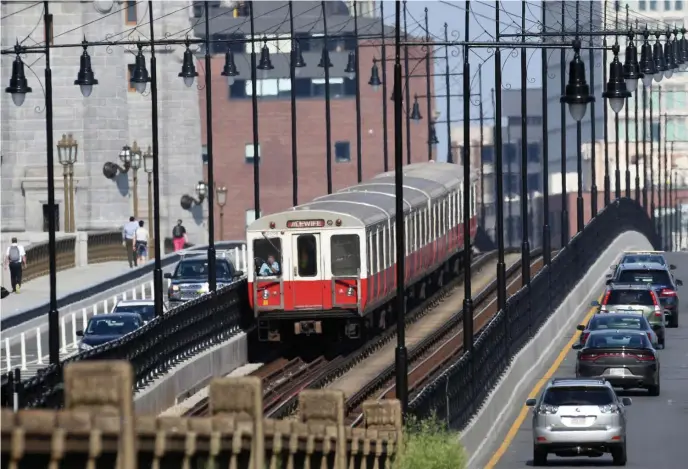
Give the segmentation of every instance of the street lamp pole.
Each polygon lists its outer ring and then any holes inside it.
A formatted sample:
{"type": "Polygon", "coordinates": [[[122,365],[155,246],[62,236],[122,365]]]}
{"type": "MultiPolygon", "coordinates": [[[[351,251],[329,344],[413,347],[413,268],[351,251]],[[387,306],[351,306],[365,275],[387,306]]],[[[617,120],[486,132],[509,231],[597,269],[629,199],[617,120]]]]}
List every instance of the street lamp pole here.
{"type": "MultiPolygon", "coordinates": [[[[596,168],[596,107],[592,104],[591,109],[590,145],[591,151],[591,218],[594,218],[597,214],[597,192],[598,190],[596,182],[597,173],[596,168]]],[[[594,65],[595,61],[594,40],[593,36],[590,36],[589,43],[590,47],[589,54],[590,67],[589,74],[590,86],[594,94],[595,90],[595,69],[594,65]]],[[[593,19],[595,2],[590,2],[589,7],[589,17],[593,19]]]]}
{"type": "MultiPolygon", "coordinates": [[[[566,125],[566,104],[562,101],[560,107],[560,120],[561,130],[560,134],[561,140],[560,167],[561,165],[561,231],[560,235],[562,248],[568,244],[569,225],[568,204],[567,183],[566,179],[567,175],[567,170],[566,125]]],[[[560,54],[560,91],[563,96],[566,92],[565,90],[566,84],[566,49],[561,47],[560,54]]],[[[565,14],[566,8],[564,0],[561,0],[561,23],[562,31],[565,31],[566,18],[565,14]]],[[[561,40],[565,40],[564,36],[561,40]]]]}
{"type": "MultiPolygon", "coordinates": [[[[521,254],[521,278],[523,286],[530,284],[530,252],[528,222],[528,181],[527,177],[528,163],[527,153],[528,145],[527,120],[527,49],[523,48],[520,52],[521,66],[521,192],[521,229],[522,233],[521,254]]],[[[521,4],[522,24],[522,30],[526,31],[526,1],[522,0],[521,4]]],[[[464,90],[464,95],[470,94],[470,87],[468,91],[464,90]]],[[[524,34],[522,41],[525,43],[526,38],[524,34]]],[[[469,41],[468,36],[465,41],[469,41]]],[[[468,236],[463,239],[469,239],[468,236]]]]}
{"type": "Polygon", "coordinates": [[[138,185],[138,171],[141,165],[142,161],[141,162],[142,157],[140,148],[138,146],[135,140],[131,149],[131,164],[133,183],[133,210],[134,216],[138,221],[139,215],[138,185]]]}
{"type": "MultiPolygon", "coordinates": [[[[501,66],[496,66],[495,71],[495,94],[494,117],[495,130],[494,141],[496,151],[495,160],[496,198],[495,202],[496,208],[497,252],[498,250],[497,276],[498,310],[505,311],[506,301],[506,277],[504,235],[504,218],[503,161],[502,118],[502,104],[501,100],[502,76],[501,66]]],[[[496,44],[494,55],[496,64],[501,64],[501,50],[499,46],[500,22],[500,1],[495,1],[495,20],[495,32],[496,44]]],[[[508,338],[508,321],[504,321],[506,337],[508,338]]]]}
{"type": "MultiPolygon", "coordinates": [[[[473,349],[473,307],[471,277],[471,246],[469,245],[470,233],[471,185],[470,160],[470,94],[471,90],[470,81],[470,73],[469,50],[468,45],[463,45],[463,111],[464,115],[463,124],[463,209],[463,214],[464,264],[464,292],[463,311],[464,353],[471,353],[473,349]]],[[[465,1],[465,41],[469,42],[470,13],[470,1],[465,1]]],[[[446,99],[450,99],[448,95],[446,99]]]]}
{"type": "MultiPolygon", "coordinates": [[[[205,0],[204,5],[205,27],[205,73],[206,129],[207,161],[207,183],[210,189],[207,191],[208,203],[208,244],[207,255],[209,268],[208,277],[208,287],[211,292],[215,292],[217,288],[217,284],[215,236],[215,230],[213,190],[215,186],[214,179],[213,123],[212,108],[212,85],[210,40],[209,13],[209,2],[205,0]]],[[[253,86],[257,86],[254,81],[253,86]]]]}
{"type": "Polygon", "coordinates": [[[64,208],[65,218],[65,232],[73,232],[75,229],[73,210],[74,210],[73,195],[73,166],[77,159],[78,148],[78,144],[71,134],[63,134],[61,140],[57,143],[58,157],[58,161],[63,165],[65,209],[64,208]]]}
{"type": "Polygon", "coordinates": [[[223,219],[224,215],[224,208],[226,204],[227,200],[227,193],[228,191],[226,186],[216,186],[216,192],[217,202],[219,207],[220,227],[220,241],[224,240],[224,223],[223,219]]]}
{"type": "MultiPolygon", "coordinates": [[[[143,155],[143,163],[144,171],[147,175],[147,187],[148,191],[147,195],[148,209],[148,222],[149,230],[153,225],[153,200],[152,187],[153,165],[153,155],[150,145],[147,151],[143,155]]],[[[155,246],[156,244],[157,240],[154,237],[151,241],[155,246]]]]}
{"type": "MultiPolygon", "coordinates": [[[[542,242],[543,256],[545,264],[549,265],[551,261],[551,244],[549,220],[549,146],[548,133],[546,127],[548,120],[548,49],[542,48],[541,66],[542,96],[542,118],[543,126],[542,139],[543,157],[542,161],[543,167],[543,225],[542,242]]],[[[543,30],[547,32],[546,21],[546,15],[543,15],[543,30]]]]}

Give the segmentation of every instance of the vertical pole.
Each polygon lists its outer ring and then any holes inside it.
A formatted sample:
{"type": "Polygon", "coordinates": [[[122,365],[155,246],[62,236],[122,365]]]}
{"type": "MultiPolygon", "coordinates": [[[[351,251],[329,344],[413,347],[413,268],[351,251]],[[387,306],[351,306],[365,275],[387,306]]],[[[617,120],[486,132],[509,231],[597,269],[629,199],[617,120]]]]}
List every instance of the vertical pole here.
{"type": "Polygon", "coordinates": [[[354,35],[356,44],[355,47],[355,89],[356,123],[356,136],[357,180],[360,184],[363,178],[362,157],[362,134],[361,111],[360,78],[359,42],[358,37],[358,13],[357,2],[353,1],[354,19],[354,35]]]}
{"type": "Polygon", "coordinates": [[[480,140],[479,144],[480,166],[480,175],[481,197],[480,201],[481,203],[481,215],[480,226],[485,228],[486,209],[485,202],[484,164],[483,154],[484,150],[484,116],[482,94],[482,64],[478,64],[479,106],[479,121],[480,127],[479,136],[480,140]]]}
{"type": "Polygon", "coordinates": [[[387,106],[387,66],[386,45],[384,15],[384,2],[380,2],[380,17],[381,39],[382,43],[381,48],[381,53],[382,57],[380,62],[382,66],[382,97],[383,141],[384,172],[389,171],[388,151],[388,126],[387,121],[388,117],[387,106]]]}
{"type": "MultiPolygon", "coordinates": [[[[523,286],[530,284],[530,252],[528,222],[528,183],[527,179],[528,171],[528,157],[527,106],[527,49],[523,47],[520,51],[521,67],[521,192],[521,229],[522,233],[521,254],[521,278],[523,286]]],[[[521,9],[522,23],[521,25],[522,31],[526,32],[526,10],[527,4],[525,0],[521,1],[521,9]]],[[[522,42],[525,43],[525,35],[522,35],[522,42]]]]}
{"type": "MultiPolygon", "coordinates": [[[[153,209],[152,205],[153,201],[152,188],[152,173],[148,171],[147,175],[148,191],[147,197],[148,195],[148,221],[149,229],[152,229],[154,227],[153,222],[153,209]]],[[[157,251],[154,251],[156,257],[157,259],[157,251]]],[[[157,246],[157,240],[153,239],[152,241],[156,242],[157,246]]]]}
{"type": "Polygon", "coordinates": [[[70,218],[69,222],[70,226],[70,232],[76,232],[75,216],[74,199],[75,194],[74,181],[74,167],[73,163],[69,165],[69,180],[70,188],[69,195],[70,193],[69,204],[69,208],[70,218]]]}
{"type": "MultiPolygon", "coordinates": [[[[605,206],[609,205],[611,198],[609,156],[609,151],[608,106],[606,102],[603,102],[604,137],[604,204],[605,206]]],[[[603,67],[603,84],[607,84],[607,40],[606,36],[603,36],[603,57],[602,61],[603,67]]],[[[607,0],[604,1],[603,22],[604,31],[606,30],[607,16],[607,0]]]]}
{"type": "Polygon", "coordinates": [[[327,193],[331,194],[333,189],[332,174],[332,160],[331,123],[330,82],[328,39],[327,16],[326,14],[325,1],[321,1],[321,6],[323,25],[324,36],[323,38],[326,55],[328,59],[326,64],[324,62],[325,86],[325,113],[326,135],[326,161],[327,183],[327,193]]]}
{"type": "MultiPolygon", "coordinates": [[[[620,164],[620,148],[619,125],[619,117],[616,111],[614,114],[615,140],[615,198],[618,199],[621,197],[621,187],[620,164]]],[[[618,8],[615,14],[615,30],[619,30],[618,8]]],[[[618,36],[615,36],[615,45],[618,45],[618,36]]]]}
{"type": "Polygon", "coordinates": [[[642,118],[643,128],[642,132],[643,136],[642,149],[643,171],[642,203],[644,209],[647,213],[648,207],[648,196],[647,192],[648,178],[646,145],[647,139],[647,114],[646,116],[648,97],[647,88],[642,83],[643,89],[643,116],[642,118]]]}
{"type": "Polygon", "coordinates": [[[401,401],[402,415],[406,415],[408,405],[407,386],[407,354],[405,342],[405,241],[403,185],[403,127],[402,88],[401,47],[401,2],[396,1],[395,6],[396,18],[395,33],[394,94],[395,163],[395,195],[396,223],[397,291],[396,301],[397,315],[396,322],[397,334],[397,345],[395,353],[396,375],[396,396],[401,401]]]}
{"type": "MultiPolygon", "coordinates": [[[[630,100],[627,96],[625,99],[625,154],[626,152],[625,159],[626,164],[625,175],[625,187],[626,185],[625,198],[631,198],[631,188],[630,165],[630,127],[629,112],[630,100]]],[[[629,7],[627,3],[625,7],[626,15],[626,29],[629,29],[629,7]]]]}
{"type": "MultiPolygon", "coordinates": [[[[541,52],[541,71],[542,93],[542,120],[543,124],[542,135],[542,141],[543,155],[542,162],[543,184],[543,218],[542,237],[543,259],[546,265],[549,265],[551,261],[551,245],[549,219],[549,151],[548,126],[548,50],[542,47],[541,52]]],[[[542,16],[543,27],[543,31],[547,31],[546,20],[546,14],[542,16]]]]}
{"type": "Polygon", "coordinates": [[[426,99],[427,107],[426,111],[427,115],[427,128],[428,136],[427,143],[428,159],[429,161],[433,159],[433,144],[430,139],[433,125],[431,93],[431,82],[433,79],[431,72],[431,47],[429,28],[428,8],[425,6],[424,15],[425,30],[426,34],[425,39],[426,54],[425,59],[426,83],[426,99]]]}
{"type": "MultiPolygon", "coordinates": [[[[639,90],[637,88],[634,94],[634,124],[635,146],[635,199],[639,204],[641,203],[640,194],[640,186],[639,163],[640,156],[639,145],[638,111],[639,110],[638,101],[639,90]]],[[[642,86],[642,80],[640,80],[640,86],[642,86]]]]}
{"type": "MultiPolygon", "coordinates": [[[[497,241],[498,251],[497,276],[498,309],[504,311],[506,304],[506,272],[504,254],[504,214],[503,203],[504,199],[503,182],[503,158],[502,125],[502,81],[501,58],[501,50],[499,46],[500,20],[500,1],[495,1],[495,13],[496,17],[495,30],[495,38],[497,46],[495,48],[495,63],[498,64],[495,68],[495,138],[494,140],[496,149],[495,168],[497,185],[496,196],[496,202],[497,241]]],[[[507,327],[508,321],[505,321],[505,327],[507,327]]]]}
{"type": "Polygon", "coordinates": [[[656,229],[655,208],[654,171],[654,141],[655,137],[654,132],[653,117],[654,109],[653,111],[654,103],[653,96],[651,91],[649,101],[649,110],[650,118],[649,116],[650,130],[650,156],[649,160],[650,176],[650,217],[652,221],[653,228],[656,229]]]}
{"type": "MultiPolygon", "coordinates": [[[[410,130],[411,126],[410,116],[411,112],[410,105],[411,107],[410,94],[410,76],[411,72],[409,64],[408,36],[407,25],[407,1],[403,0],[403,16],[404,38],[405,45],[404,46],[404,71],[405,77],[404,81],[405,93],[405,114],[406,136],[406,142],[407,164],[411,164],[411,134],[410,130]]],[[[427,116],[428,120],[431,116],[427,116]]]]}
{"type": "MultiPolygon", "coordinates": [[[[591,148],[591,187],[590,191],[591,195],[591,218],[596,216],[598,207],[597,200],[597,192],[598,190],[596,182],[597,173],[596,172],[596,107],[594,101],[591,105],[591,109],[590,113],[591,117],[590,138],[591,148]]],[[[589,42],[591,47],[589,51],[589,62],[590,60],[589,72],[590,88],[593,94],[595,93],[595,51],[592,47],[594,46],[594,38],[591,34],[589,42]]],[[[589,7],[589,15],[591,22],[594,17],[594,2],[590,2],[589,7]]],[[[588,26],[592,32],[592,23],[588,26]]],[[[605,63],[602,67],[606,67],[605,63]]]]}
{"type": "MultiPolygon", "coordinates": [[[[665,214],[667,209],[671,208],[668,189],[670,179],[668,162],[669,164],[668,155],[668,118],[666,112],[665,114],[664,150],[664,170],[663,174],[664,176],[663,181],[665,214]]],[[[668,221],[665,215],[663,224],[665,240],[667,241],[663,248],[666,249],[669,244],[669,235],[671,226],[668,221]]]]}
{"type": "MultiPolygon", "coordinates": [[[[577,164],[577,232],[582,232],[584,225],[583,187],[582,148],[582,125],[581,121],[577,121],[576,126],[577,142],[576,146],[577,164]]],[[[579,28],[580,30],[580,20],[579,16],[580,10],[580,1],[576,1],[576,8],[575,12],[576,24],[576,40],[580,46],[579,28]]],[[[594,102],[590,104],[594,108],[594,102]]],[[[590,65],[594,68],[594,63],[590,65]]]]}
{"type": "Polygon", "coordinates": [[[657,192],[657,207],[659,215],[657,222],[656,228],[659,235],[659,238],[662,243],[661,249],[664,249],[663,238],[663,208],[662,185],[662,135],[665,130],[662,126],[662,117],[661,113],[662,109],[661,105],[662,99],[662,90],[659,86],[658,103],[658,140],[657,144],[658,150],[658,155],[657,192]]]}
{"type": "MultiPolygon", "coordinates": [[[[68,165],[64,164],[63,167],[63,182],[64,188],[63,192],[64,202],[64,214],[63,231],[68,233],[71,232],[69,209],[70,206],[69,201],[70,196],[69,191],[69,172],[68,165]]],[[[59,226],[55,228],[59,231],[59,226]]]]}
{"type": "MultiPolygon", "coordinates": [[[[292,206],[298,206],[298,158],[297,135],[296,89],[296,69],[295,65],[297,60],[296,51],[296,43],[297,39],[294,38],[294,28],[293,1],[289,0],[289,15],[290,33],[292,40],[290,67],[290,82],[291,86],[290,93],[291,135],[292,185],[292,206]]],[[[358,81],[358,73],[357,75],[357,83],[358,81]]]]}
{"type": "MultiPolygon", "coordinates": [[[[49,313],[49,361],[51,365],[59,365],[60,361],[59,356],[60,343],[59,338],[60,334],[59,327],[59,313],[57,307],[57,287],[56,283],[57,269],[56,236],[57,226],[55,200],[54,172],[53,125],[52,74],[50,60],[50,41],[45,41],[45,48],[46,117],[47,174],[48,182],[48,233],[49,263],[49,286],[50,290],[49,297],[50,306],[49,313]]],[[[51,37],[53,24],[53,18],[49,11],[49,1],[44,1],[44,19],[45,37],[51,37]]]]}
{"type": "MultiPolygon", "coordinates": [[[[156,317],[161,317],[163,314],[163,296],[162,255],[161,251],[162,241],[160,234],[160,207],[159,146],[158,123],[158,101],[157,78],[157,63],[155,53],[155,45],[154,22],[153,1],[148,0],[149,24],[149,29],[151,48],[151,76],[152,126],[153,175],[153,179],[154,229],[155,251],[154,282],[154,304],[156,317]]],[[[213,190],[212,187],[209,192],[213,190]]]]}
{"type": "Polygon", "coordinates": [[[215,189],[214,176],[213,149],[213,126],[212,103],[212,76],[210,31],[209,24],[209,1],[204,2],[205,26],[205,88],[206,110],[206,121],[207,163],[208,190],[206,195],[208,207],[208,246],[207,253],[209,269],[208,280],[210,292],[216,291],[217,284],[216,279],[216,262],[214,206],[215,189]]]}
{"type": "Polygon", "coordinates": [[[138,174],[137,176],[138,170],[132,168],[133,188],[133,207],[134,217],[138,220],[139,217],[138,212],[138,174]]]}
{"type": "MultiPolygon", "coordinates": [[[[464,245],[463,249],[464,259],[464,294],[463,309],[464,353],[473,353],[473,307],[471,277],[471,253],[470,238],[471,204],[472,184],[470,170],[470,118],[470,99],[471,87],[470,78],[469,48],[466,43],[463,47],[463,112],[464,116],[463,124],[463,231],[464,245]]],[[[470,1],[465,1],[465,43],[469,42],[470,14],[470,1]]],[[[447,99],[449,99],[449,92],[447,88],[447,99]]]]}
{"type": "MultiPolygon", "coordinates": [[[[567,192],[566,185],[567,163],[566,132],[566,104],[562,101],[560,105],[561,147],[561,159],[560,163],[561,181],[561,231],[560,235],[562,248],[568,244],[569,224],[567,192]]],[[[566,77],[566,48],[561,48],[560,53],[560,83],[561,95],[565,95],[566,77]]],[[[564,0],[561,1],[561,21],[562,31],[565,31],[566,18],[565,13],[566,8],[564,0]]],[[[562,36],[563,40],[565,40],[565,36],[562,36]]]]}
{"type": "Polygon", "coordinates": [[[512,212],[513,208],[511,198],[513,194],[512,163],[512,161],[515,157],[515,147],[512,147],[511,140],[511,128],[509,124],[507,127],[507,148],[509,151],[507,154],[508,161],[507,162],[507,185],[506,189],[508,194],[507,217],[506,221],[507,225],[506,229],[507,233],[507,241],[508,247],[513,248],[513,216],[512,212]]]}
{"type": "Polygon", "coordinates": [[[252,119],[253,141],[253,154],[254,198],[254,209],[255,219],[260,218],[261,211],[260,206],[260,184],[259,153],[258,116],[257,85],[257,68],[255,36],[255,20],[254,16],[253,1],[249,2],[250,28],[251,50],[251,63],[252,101],[252,119]]]}
{"type": "MultiPolygon", "coordinates": [[[[450,77],[449,60],[450,56],[448,48],[448,25],[445,21],[444,25],[445,55],[445,85],[447,97],[446,98],[446,120],[447,142],[447,163],[453,163],[452,145],[451,138],[451,110],[450,89],[450,77]]],[[[464,99],[471,99],[468,97],[464,97],[464,99]]]]}
{"type": "Polygon", "coordinates": [[[668,245],[670,252],[674,250],[673,242],[675,230],[675,225],[674,227],[676,209],[674,187],[674,173],[671,168],[672,166],[674,147],[674,143],[672,140],[671,145],[671,156],[668,160],[665,166],[668,176],[668,199],[669,203],[667,204],[670,209],[670,216],[669,229],[667,229],[668,235],[668,245]]]}

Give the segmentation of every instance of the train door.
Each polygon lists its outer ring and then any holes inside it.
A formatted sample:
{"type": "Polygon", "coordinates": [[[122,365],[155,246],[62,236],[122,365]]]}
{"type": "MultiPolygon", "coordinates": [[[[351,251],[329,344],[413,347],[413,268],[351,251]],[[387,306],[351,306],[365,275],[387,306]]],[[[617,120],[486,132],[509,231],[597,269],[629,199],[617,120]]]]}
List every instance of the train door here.
{"type": "Polygon", "coordinates": [[[319,233],[305,233],[303,234],[293,234],[292,239],[292,251],[294,260],[292,286],[293,304],[295,309],[315,309],[323,307],[324,283],[323,266],[321,248],[321,238],[319,233]]]}

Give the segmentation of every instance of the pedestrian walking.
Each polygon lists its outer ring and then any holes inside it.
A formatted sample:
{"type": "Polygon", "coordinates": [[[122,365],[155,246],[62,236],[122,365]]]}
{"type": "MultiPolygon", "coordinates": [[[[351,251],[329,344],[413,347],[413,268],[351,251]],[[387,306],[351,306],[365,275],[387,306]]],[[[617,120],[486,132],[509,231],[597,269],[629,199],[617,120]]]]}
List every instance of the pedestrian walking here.
{"type": "Polygon", "coordinates": [[[175,252],[183,249],[185,244],[188,242],[187,233],[185,228],[182,224],[182,220],[180,218],[174,227],[172,231],[173,242],[174,250],[175,252]]]}
{"type": "Polygon", "coordinates": [[[144,221],[140,220],[138,223],[138,227],[135,232],[134,239],[134,245],[138,263],[141,264],[145,263],[147,261],[148,249],[149,234],[148,230],[144,226],[144,221]]]}
{"type": "Polygon", "coordinates": [[[123,240],[123,245],[127,252],[127,256],[130,268],[137,266],[137,260],[136,255],[134,249],[134,238],[136,230],[139,228],[139,224],[135,221],[135,217],[131,216],[128,223],[125,224],[123,230],[122,234],[123,240]]]}
{"type": "Polygon", "coordinates": [[[5,262],[6,268],[8,268],[10,272],[12,292],[20,293],[22,278],[22,273],[27,264],[26,261],[26,253],[24,247],[17,242],[17,238],[14,236],[11,240],[11,245],[7,248],[5,262]]]}

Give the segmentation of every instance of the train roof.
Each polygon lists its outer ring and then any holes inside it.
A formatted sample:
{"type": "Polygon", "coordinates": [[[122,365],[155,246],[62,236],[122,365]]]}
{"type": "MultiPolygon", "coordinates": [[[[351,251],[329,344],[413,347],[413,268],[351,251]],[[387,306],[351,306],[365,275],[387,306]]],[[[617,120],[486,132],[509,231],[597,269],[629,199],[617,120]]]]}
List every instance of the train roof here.
{"type": "MultiPolygon", "coordinates": [[[[271,221],[280,226],[285,226],[287,219],[330,220],[334,218],[344,219],[345,226],[355,224],[361,227],[369,226],[391,218],[395,212],[395,173],[391,171],[376,176],[366,182],[343,189],[335,193],[322,196],[284,212],[268,215],[257,220],[249,226],[249,230],[267,230],[271,221]]],[[[415,163],[404,167],[403,175],[405,212],[423,206],[431,199],[435,199],[460,186],[463,180],[462,166],[450,163],[428,162],[424,163],[415,163]]]]}

